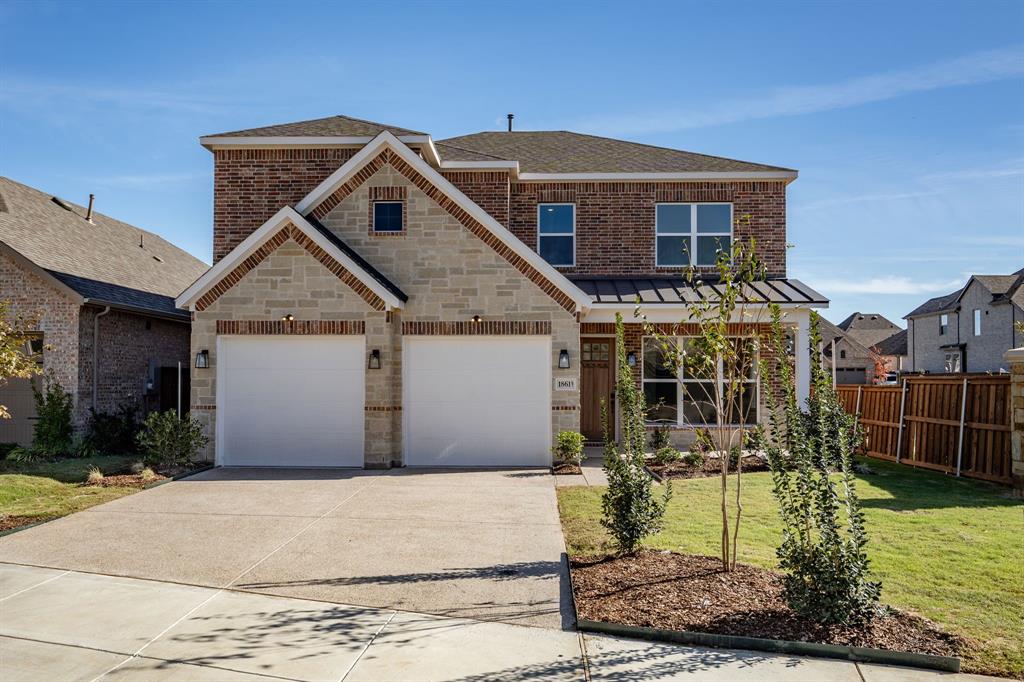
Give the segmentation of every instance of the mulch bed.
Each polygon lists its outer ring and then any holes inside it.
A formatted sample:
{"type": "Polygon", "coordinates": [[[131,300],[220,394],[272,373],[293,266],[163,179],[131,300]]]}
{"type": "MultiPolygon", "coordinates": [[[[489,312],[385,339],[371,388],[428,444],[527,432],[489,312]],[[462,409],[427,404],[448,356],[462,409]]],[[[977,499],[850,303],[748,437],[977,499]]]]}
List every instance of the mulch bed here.
{"type": "Polygon", "coordinates": [[[6,516],[0,516],[0,532],[6,531],[25,526],[50,520],[52,517],[15,516],[10,515],[6,516]]]}
{"type": "Polygon", "coordinates": [[[721,572],[719,558],[643,550],[633,556],[601,559],[572,559],[572,572],[578,616],[583,619],[636,626],[784,640],[853,646],[956,657],[969,644],[964,638],[943,631],[935,624],[923,618],[889,608],[867,625],[854,627],[820,625],[797,616],[783,601],[781,579],[773,571],[745,565],[730,573],[721,572]]]}
{"type": "MultiPolygon", "coordinates": [[[[719,476],[721,472],[721,461],[717,458],[708,457],[702,466],[698,467],[689,466],[680,461],[675,462],[665,466],[658,465],[648,460],[647,468],[663,479],[686,479],[719,476]]],[[[762,472],[771,470],[766,460],[756,455],[749,455],[742,458],[742,472],[747,473],[762,472]]],[[[729,472],[735,472],[735,467],[730,467],[729,472]]]]}
{"type": "Polygon", "coordinates": [[[98,484],[83,483],[82,486],[113,487],[124,487],[143,488],[147,485],[160,480],[165,480],[166,476],[154,472],[155,476],[145,478],[140,474],[106,475],[98,484]]]}
{"type": "Polygon", "coordinates": [[[577,475],[582,474],[582,469],[580,465],[572,463],[559,463],[552,466],[552,474],[557,475],[577,475]]]}

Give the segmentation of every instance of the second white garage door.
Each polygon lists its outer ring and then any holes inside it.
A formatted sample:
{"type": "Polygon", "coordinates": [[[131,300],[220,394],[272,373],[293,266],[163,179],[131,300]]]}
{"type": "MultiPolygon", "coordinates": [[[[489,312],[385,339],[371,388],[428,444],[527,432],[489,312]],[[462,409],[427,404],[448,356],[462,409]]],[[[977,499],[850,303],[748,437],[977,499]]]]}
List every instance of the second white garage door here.
{"type": "Polygon", "coordinates": [[[226,466],[306,467],[363,467],[365,341],[363,336],[223,336],[218,339],[217,362],[217,422],[219,463],[226,466]]]}
{"type": "Polygon", "coordinates": [[[405,462],[411,466],[548,466],[551,460],[551,343],[549,337],[406,337],[404,356],[404,434],[405,462]]]}

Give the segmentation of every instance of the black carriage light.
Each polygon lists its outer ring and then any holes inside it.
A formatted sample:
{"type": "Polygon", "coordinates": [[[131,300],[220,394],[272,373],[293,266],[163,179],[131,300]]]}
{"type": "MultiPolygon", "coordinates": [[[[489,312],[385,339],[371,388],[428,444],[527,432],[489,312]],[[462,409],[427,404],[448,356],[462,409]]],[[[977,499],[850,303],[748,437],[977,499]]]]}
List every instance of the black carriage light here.
{"type": "Polygon", "coordinates": [[[287,314],[282,317],[282,321],[290,322],[294,321],[294,317],[291,313],[287,314]]]}
{"type": "Polygon", "coordinates": [[[558,364],[558,368],[562,369],[566,369],[570,368],[570,364],[569,353],[567,349],[562,349],[559,353],[558,364]]]}
{"type": "Polygon", "coordinates": [[[381,357],[379,349],[372,349],[369,356],[368,367],[370,369],[381,369],[381,357]]]}
{"type": "Polygon", "coordinates": [[[629,367],[635,367],[637,363],[637,357],[635,352],[632,351],[627,354],[627,363],[629,367]]]}
{"type": "Polygon", "coordinates": [[[475,315],[471,318],[473,323],[480,323],[482,319],[480,315],[475,315]]]}
{"type": "Polygon", "coordinates": [[[205,369],[209,367],[209,354],[208,350],[203,350],[197,351],[195,359],[195,368],[200,369],[205,369]]]}

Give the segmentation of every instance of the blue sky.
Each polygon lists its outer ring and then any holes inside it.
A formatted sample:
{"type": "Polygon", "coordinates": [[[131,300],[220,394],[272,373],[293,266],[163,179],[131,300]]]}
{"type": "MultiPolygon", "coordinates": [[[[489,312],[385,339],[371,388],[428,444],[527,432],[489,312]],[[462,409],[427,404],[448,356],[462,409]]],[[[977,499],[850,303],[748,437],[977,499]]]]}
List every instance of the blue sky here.
{"type": "Polygon", "coordinates": [[[1007,273],[1024,267],[1024,2],[941,2],[499,3],[113,3],[7,2],[0,5],[0,173],[81,203],[94,191],[99,211],[153,230],[208,261],[211,253],[212,159],[196,140],[204,134],[343,113],[431,132],[436,138],[504,127],[504,113],[515,112],[518,129],[568,129],[796,168],[802,175],[789,189],[789,272],[832,298],[829,316],[837,321],[853,310],[881,312],[896,321],[925,298],[956,289],[969,273],[1007,273]]]}

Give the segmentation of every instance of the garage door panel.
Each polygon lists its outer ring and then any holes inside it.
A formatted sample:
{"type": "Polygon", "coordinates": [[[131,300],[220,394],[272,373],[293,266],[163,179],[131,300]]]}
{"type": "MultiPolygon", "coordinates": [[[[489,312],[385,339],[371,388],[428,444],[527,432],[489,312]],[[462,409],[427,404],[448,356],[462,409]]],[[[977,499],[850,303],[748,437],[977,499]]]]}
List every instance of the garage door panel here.
{"type": "Polygon", "coordinates": [[[364,337],[255,337],[220,337],[218,352],[218,448],[222,464],[237,466],[363,466],[364,397],[364,337]]]}
{"type": "Polygon", "coordinates": [[[406,462],[413,466],[543,466],[550,463],[550,339],[546,337],[432,337],[407,339],[405,349],[405,393],[404,397],[406,462]]]}

